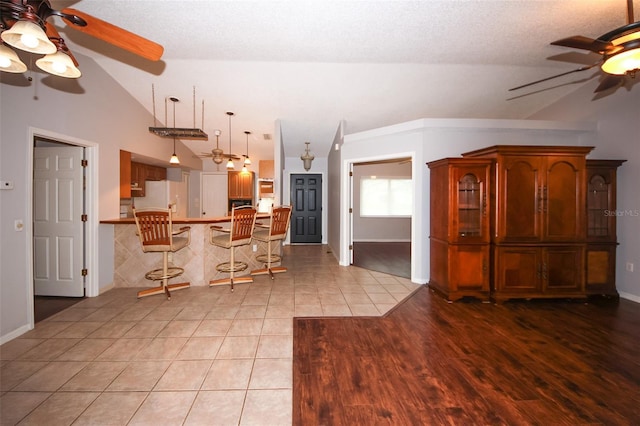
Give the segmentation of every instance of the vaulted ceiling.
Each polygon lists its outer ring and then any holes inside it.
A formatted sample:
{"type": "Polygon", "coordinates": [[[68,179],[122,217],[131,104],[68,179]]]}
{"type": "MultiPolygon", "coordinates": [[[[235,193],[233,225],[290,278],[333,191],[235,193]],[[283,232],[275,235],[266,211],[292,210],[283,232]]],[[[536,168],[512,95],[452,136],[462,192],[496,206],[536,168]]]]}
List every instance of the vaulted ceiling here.
{"type": "MultiPolygon", "coordinates": [[[[221,144],[228,151],[228,111],[233,111],[232,128],[233,152],[245,153],[245,130],[251,131],[250,153],[270,157],[272,144],[264,135],[273,135],[276,121],[280,123],[286,156],[300,156],[308,140],[316,156],[326,156],[341,119],[345,121],[347,134],[420,118],[525,118],[585,84],[596,88],[600,78],[598,67],[513,92],[507,89],[599,61],[596,54],[549,45],[555,40],[579,34],[594,38],[627,23],[626,0],[544,0],[302,1],[107,0],[51,1],[53,8],[73,7],[159,43],[165,48],[161,62],[149,62],[68,28],[57,18],[53,20],[72,51],[91,57],[143,105],[153,112],[152,85],[155,89],[156,115],[164,122],[164,99],[170,95],[181,99],[176,106],[176,127],[189,127],[202,127],[201,103],[204,99],[204,130],[211,136],[209,141],[184,141],[196,153],[210,151],[214,142],[213,129],[222,129],[221,144]]],[[[631,80],[617,91],[639,90],[635,81],[631,80]]],[[[595,94],[591,103],[610,93],[595,94]]]]}

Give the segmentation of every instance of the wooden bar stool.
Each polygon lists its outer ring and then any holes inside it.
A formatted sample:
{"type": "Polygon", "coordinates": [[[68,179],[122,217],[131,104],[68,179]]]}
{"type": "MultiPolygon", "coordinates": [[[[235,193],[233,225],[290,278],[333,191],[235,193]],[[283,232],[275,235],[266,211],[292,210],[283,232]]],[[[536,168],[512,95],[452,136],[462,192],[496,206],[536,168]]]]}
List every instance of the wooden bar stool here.
{"type": "Polygon", "coordinates": [[[176,252],[190,244],[190,227],[186,226],[175,231],[173,230],[171,209],[148,208],[149,209],[134,209],[134,217],[143,252],[161,252],[163,256],[163,268],[155,269],[146,273],[144,278],[154,281],[163,281],[160,286],[138,291],[138,298],[164,293],[169,300],[171,296],[170,290],[178,290],[190,287],[190,282],[168,284],[169,279],[174,278],[183,274],[184,269],[176,266],[169,266],[168,256],[169,252],[176,252]]]}
{"type": "Polygon", "coordinates": [[[272,209],[269,226],[257,223],[253,238],[267,244],[267,253],[256,257],[257,260],[265,263],[265,268],[251,271],[251,275],[258,275],[269,274],[272,280],[274,279],[274,274],[279,273],[286,272],[288,268],[280,266],[274,267],[272,263],[281,262],[283,256],[277,255],[272,253],[272,241],[281,241],[285,239],[289,228],[291,212],[291,206],[279,206],[272,209]]]}
{"type": "Polygon", "coordinates": [[[239,277],[235,277],[235,273],[246,270],[249,264],[243,262],[235,261],[235,248],[241,246],[250,244],[252,237],[257,213],[256,209],[250,206],[240,206],[232,209],[231,221],[229,229],[225,229],[220,226],[214,225],[210,227],[210,243],[216,246],[228,249],[230,250],[230,261],[216,265],[216,270],[230,274],[229,278],[224,278],[210,281],[210,286],[231,284],[230,285],[233,292],[235,283],[250,283],[254,281],[251,275],[239,277]]]}

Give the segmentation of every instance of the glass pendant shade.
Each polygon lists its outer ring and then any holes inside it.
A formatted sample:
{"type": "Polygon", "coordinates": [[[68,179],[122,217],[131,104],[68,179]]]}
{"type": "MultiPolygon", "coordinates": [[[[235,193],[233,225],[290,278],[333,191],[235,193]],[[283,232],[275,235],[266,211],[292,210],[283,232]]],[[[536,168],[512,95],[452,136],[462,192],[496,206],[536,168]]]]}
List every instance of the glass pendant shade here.
{"type": "Polygon", "coordinates": [[[36,65],[44,71],[57,76],[68,78],[78,78],[81,76],[81,72],[76,67],[70,57],[62,51],[57,51],[56,53],[47,55],[37,60],[36,65]]]}
{"type": "Polygon", "coordinates": [[[57,48],[48,38],[43,29],[33,22],[26,20],[20,20],[14,24],[9,30],[2,32],[1,36],[2,40],[11,46],[31,53],[40,54],[51,54],[56,52],[57,48]]]}
{"type": "Polygon", "coordinates": [[[629,50],[614,55],[607,59],[601,66],[602,70],[607,73],[617,75],[625,75],[627,72],[640,70],[640,48],[637,48],[629,50]]]}
{"type": "Polygon", "coordinates": [[[27,69],[26,65],[20,60],[15,51],[8,47],[0,43],[0,71],[8,72],[13,73],[24,73],[27,69]]]}
{"type": "Polygon", "coordinates": [[[171,157],[169,162],[171,163],[169,164],[180,164],[179,158],[177,156],[174,152],[171,157]]]}
{"type": "Polygon", "coordinates": [[[234,169],[234,164],[232,160],[230,158],[227,163],[226,168],[230,170],[234,169]]]}

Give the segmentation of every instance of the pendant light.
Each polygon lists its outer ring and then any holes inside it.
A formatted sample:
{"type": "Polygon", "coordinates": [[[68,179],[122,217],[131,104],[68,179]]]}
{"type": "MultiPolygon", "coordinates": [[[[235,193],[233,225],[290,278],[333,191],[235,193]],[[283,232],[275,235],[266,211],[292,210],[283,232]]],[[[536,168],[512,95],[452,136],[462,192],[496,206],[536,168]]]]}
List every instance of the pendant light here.
{"type": "MultiPolygon", "coordinates": [[[[179,165],[180,161],[175,151],[176,143],[176,139],[174,134],[173,139],[173,153],[169,161],[170,164],[179,165]]],[[[174,97],[170,97],[169,100],[173,101],[173,126],[175,129],[175,103],[180,101],[178,99],[174,97]]],[[[165,100],[165,105],[166,103],[166,98],[165,100]]]]}
{"type": "MultiPolygon", "coordinates": [[[[229,153],[231,153],[231,117],[235,114],[232,112],[226,112],[229,118],[229,153]]],[[[227,163],[226,167],[229,171],[234,169],[234,164],[231,157],[230,157],[227,163]]]]}
{"type": "Polygon", "coordinates": [[[309,171],[311,167],[312,163],[314,159],[314,155],[309,152],[309,146],[310,142],[305,142],[306,146],[305,153],[300,157],[303,162],[303,166],[306,171],[309,171]]]}
{"type": "Polygon", "coordinates": [[[246,153],[243,165],[243,172],[248,172],[248,170],[247,166],[251,165],[251,161],[249,157],[248,145],[248,141],[249,135],[252,133],[249,131],[245,131],[246,139],[246,153]]]}

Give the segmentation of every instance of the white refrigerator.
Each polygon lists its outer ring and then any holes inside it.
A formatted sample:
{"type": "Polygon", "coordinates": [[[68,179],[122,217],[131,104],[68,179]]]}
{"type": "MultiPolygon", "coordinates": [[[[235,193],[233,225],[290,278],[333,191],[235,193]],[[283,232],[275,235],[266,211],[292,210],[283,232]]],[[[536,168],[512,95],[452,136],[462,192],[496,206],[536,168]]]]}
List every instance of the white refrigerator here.
{"type": "Polygon", "coordinates": [[[188,217],[188,187],[186,182],[180,182],[163,180],[161,181],[147,181],[145,184],[145,197],[135,197],[134,202],[136,208],[166,208],[171,205],[174,218],[184,218],[188,217]]]}

